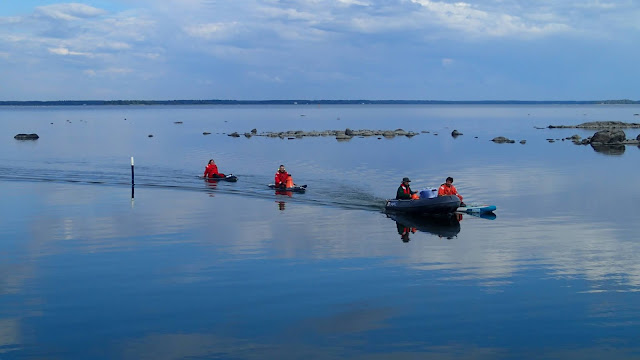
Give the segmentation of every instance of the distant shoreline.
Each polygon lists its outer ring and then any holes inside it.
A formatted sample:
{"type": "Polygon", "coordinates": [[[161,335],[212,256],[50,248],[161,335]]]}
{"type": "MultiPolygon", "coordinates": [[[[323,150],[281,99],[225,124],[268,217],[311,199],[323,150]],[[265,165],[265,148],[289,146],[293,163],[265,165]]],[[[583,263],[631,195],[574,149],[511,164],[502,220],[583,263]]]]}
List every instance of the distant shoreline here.
{"type": "Polygon", "coordinates": [[[466,105],[583,105],[603,105],[612,104],[617,105],[640,104],[640,101],[629,100],[625,99],[621,100],[566,101],[539,101],[505,100],[461,101],[435,100],[217,100],[212,100],[70,100],[48,101],[0,101],[0,106],[70,106],[133,105],[466,105]]]}

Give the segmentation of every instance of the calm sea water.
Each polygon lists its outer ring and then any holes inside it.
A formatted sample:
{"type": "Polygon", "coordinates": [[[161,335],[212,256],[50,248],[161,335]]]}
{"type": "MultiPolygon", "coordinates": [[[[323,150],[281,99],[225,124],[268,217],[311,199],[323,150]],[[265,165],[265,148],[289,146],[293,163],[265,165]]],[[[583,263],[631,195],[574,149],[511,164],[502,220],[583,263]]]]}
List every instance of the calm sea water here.
{"type": "MultiPolygon", "coordinates": [[[[594,132],[575,129],[535,129],[545,126],[607,120],[638,122],[639,106],[363,106],[0,107],[0,199],[0,359],[387,359],[462,358],[485,359],[559,358],[639,358],[640,310],[640,230],[636,206],[640,199],[639,148],[632,146],[617,152],[600,152],[559,139],[576,134],[586,138],[594,132]],[[498,206],[495,219],[470,216],[440,222],[389,217],[382,212],[385,198],[393,197],[402,177],[410,176],[414,189],[439,185],[450,175],[467,203],[490,203],[498,206]],[[412,138],[356,138],[344,143],[329,137],[295,139],[228,137],[229,132],[347,129],[401,129],[426,132],[412,138]],[[277,195],[266,187],[279,164],[285,164],[297,183],[310,186],[306,194],[277,195]],[[215,159],[221,171],[239,176],[239,182],[211,184],[198,179],[210,157],[215,159]],[[38,141],[15,141],[13,134],[38,132],[38,141]],[[489,140],[499,135],[528,143],[495,144],[489,140]],[[136,164],[135,195],[132,200],[130,159],[133,155],[136,164]],[[454,128],[465,134],[455,139],[449,135],[454,128]],[[403,239],[399,233],[406,228],[411,232],[403,239]]],[[[635,138],[640,131],[627,130],[627,138],[635,138]]]]}

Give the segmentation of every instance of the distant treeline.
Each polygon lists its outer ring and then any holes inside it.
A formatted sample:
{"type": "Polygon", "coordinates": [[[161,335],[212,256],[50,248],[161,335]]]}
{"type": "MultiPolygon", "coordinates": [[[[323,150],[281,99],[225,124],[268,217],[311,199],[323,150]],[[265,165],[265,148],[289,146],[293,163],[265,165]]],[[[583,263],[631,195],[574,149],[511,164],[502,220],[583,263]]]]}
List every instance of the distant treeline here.
{"type": "Polygon", "coordinates": [[[628,100],[629,99],[617,100],[573,101],[531,101],[507,100],[463,101],[433,100],[216,100],[211,100],[71,100],[49,101],[0,101],[0,106],[80,106],[85,105],[89,106],[102,105],[313,105],[352,104],[467,104],[522,104],[526,105],[547,104],[640,104],[640,101],[628,100]]]}

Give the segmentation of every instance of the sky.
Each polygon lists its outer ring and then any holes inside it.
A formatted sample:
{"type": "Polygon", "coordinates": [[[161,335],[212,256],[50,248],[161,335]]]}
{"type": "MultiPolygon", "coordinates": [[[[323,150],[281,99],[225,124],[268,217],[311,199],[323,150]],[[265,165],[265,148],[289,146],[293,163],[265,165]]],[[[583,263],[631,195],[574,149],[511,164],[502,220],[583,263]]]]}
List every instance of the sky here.
{"type": "Polygon", "coordinates": [[[22,0],[3,0],[0,6],[0,100],[149,100],[204,99],[266,100],[283,99],[456,100],[548,100],[552,101],[625,99],[640,100],[640,0],[469,0],[465,1],[395,0],[94,0],[73,2],[22,0]]]}

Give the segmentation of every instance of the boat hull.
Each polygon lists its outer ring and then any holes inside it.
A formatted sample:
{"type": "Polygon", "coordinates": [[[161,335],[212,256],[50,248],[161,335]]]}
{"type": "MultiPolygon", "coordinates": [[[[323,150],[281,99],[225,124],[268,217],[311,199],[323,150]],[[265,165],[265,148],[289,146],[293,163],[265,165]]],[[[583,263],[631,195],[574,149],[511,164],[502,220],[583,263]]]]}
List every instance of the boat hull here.
{"type": "Polygon", "coordinates": [[[401,200],[391,199],[387,200],[385,207],[385,211],[425,215],[430,214],[446,214],[455,212],[460,205],[460,201],[458,197],[453,195],[449,195],[447,196],[441,196],[433,198],[423,198],[412,200],[401,200]]]}

